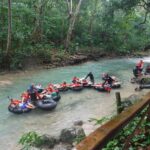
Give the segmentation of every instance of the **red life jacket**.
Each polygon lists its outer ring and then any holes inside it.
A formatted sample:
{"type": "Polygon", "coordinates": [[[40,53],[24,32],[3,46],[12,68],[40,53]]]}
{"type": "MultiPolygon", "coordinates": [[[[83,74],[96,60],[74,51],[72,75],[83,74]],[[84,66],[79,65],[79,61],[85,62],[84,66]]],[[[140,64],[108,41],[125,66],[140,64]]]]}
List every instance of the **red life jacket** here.
{"type": "Polygon", "coordinates": [[[12,99],[11,102],[11,104],[18,105],[20,102],[21,104],[21,101],[16,99],[12,99]]]}

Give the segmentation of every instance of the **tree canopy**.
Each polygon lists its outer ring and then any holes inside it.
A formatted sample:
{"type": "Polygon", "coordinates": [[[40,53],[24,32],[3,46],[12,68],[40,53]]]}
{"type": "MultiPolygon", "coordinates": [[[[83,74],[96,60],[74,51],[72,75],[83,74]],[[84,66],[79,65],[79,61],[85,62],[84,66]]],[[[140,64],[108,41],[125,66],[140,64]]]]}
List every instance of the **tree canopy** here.
{"type": "Polygon", "coordinates": [[[74,52],[77,44],[80,48],[87,47],[98,47],[109,52],[113,52],[128,53],[143,49],[149,45],[150,39],[150,20],[149,16],[150,10],[150,0],[31,0],[2,0],[0,3],[0,42],[0,65],[2,68],[8,55],[10,60],[9,66],[12,68],[17,66],[25,57],[34,56],[44,60],[51,58],[52,51],[66,51],[70,53],[74,52]]]}

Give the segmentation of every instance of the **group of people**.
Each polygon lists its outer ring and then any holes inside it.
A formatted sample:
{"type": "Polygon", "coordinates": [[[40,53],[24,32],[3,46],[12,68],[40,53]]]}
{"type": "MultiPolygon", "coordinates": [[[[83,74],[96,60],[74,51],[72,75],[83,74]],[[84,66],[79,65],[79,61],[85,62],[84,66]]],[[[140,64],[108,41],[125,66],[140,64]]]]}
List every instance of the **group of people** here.
{"type": "MultiPolygon", "coordinates": [[[[102,84],[102,86],[109,85],[111,87],[114,81],[115,81],[108,73],[104,73],[102,76],[102,78],[104,81],[102,84]]],[[[89,72],[84,79],[85,80],[89,78],[89,79],[94,86],[94,84],[95,82],[93,73],[91,72],[89,72]]],[[[75,77],[72,79],[73,84],[74,83],[80,83],[80,82],[79,78],[75,77]]]]}
{"type": "MultiPolygon", "coordinates": [[[[29,87],[26,92],[23,92],[21,96],[21,100],[18,105],[23,109],[25,108],[34,109],[36,106],[36,102],[37,100],[41,100],[43,99],[45,95],[50,94],[54,92],[58,92],[56,88],[55,88],[53,84],[49,84],[45,89],[42,89],[41,85],[36,85],[36,86],[32,83],[29,87]],[[42,90],[40,93],[39,90],[42,90]]],[[[109,74],[105,73],[102,75],[102,79],[105,81],[102,83],[102,85],[104,88],[105,86],[106,85],[110,87],[112,86],[114,80],[109,74]]],[[[89,80],[93,86],[95,83],[95,81],[94,76],[92,72],[89,72],[83,80],[82,78],[82,81],[88,81],[85,79],[89,79],[89,80]]],[[[75,77],[72,80],[73,84],[81,84],[81,81],[79,78],[75,77]]],[[[11,99],[12,104],[16,102],[17,104],[18,102],[18,100],[11,99]]],[[[68,83],[64,82],[60,85],[63,86],[67,86],[67,84],[68,83]]]]}
{"type": "MultiPolygon", "coordinates": [[[[41,96],[39,94],[37,88],[33,85],[35,84],[31,84],[27,90],[27,91],[22,93],[21,98],[21,103],[19,103],[19,107],[21,107],[23,109],[26,107],[30,109],[34,109],[35,107],[35,103],[37,99],[41,99],[41,96]]],[[[14,99],[11,100],[14,101],[14,99]]]]}
{"type": "MultiPolygon", "coordinates": [[[[36,86],[32,83],[27,90],[27,91],[22,93],[21,98],[21,102],[17,105],[23,109],[26,107],[32,109],[34,109],[36,106],[36,101],[38,100],[42,100],[46,94],[52,93],[53,92],[57,92],[52,85],[53,84],[50,84],[44,89],[39,85],[36,86]],[[39,90],[40,90],[42,89],[42,91],[43,92],[39,92],[39,90]]],[[[13,103],[16,101],[13,99],[11,99],[11,102],[13,103]]]]}

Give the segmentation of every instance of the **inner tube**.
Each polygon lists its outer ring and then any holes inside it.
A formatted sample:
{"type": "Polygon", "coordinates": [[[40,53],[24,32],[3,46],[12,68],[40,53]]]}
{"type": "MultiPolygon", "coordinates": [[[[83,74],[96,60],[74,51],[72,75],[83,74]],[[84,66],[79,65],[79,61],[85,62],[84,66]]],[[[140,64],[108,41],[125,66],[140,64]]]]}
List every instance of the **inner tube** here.
{"type": "Polygon", "coordinates": [[[18,105],[16,105],[12,103],[8,106],[8,109],[11,113],[18,114],[26,113],[31,111],[32,109],[26,107],[25,105],[22,107],[18,105]]]}
{"type": "Polygon", "coordinates": [[[111,87],[106,85],[104,86],[101,85],[103,84],[96,84],[93,86],[94,88],[95,89],[102,92],[110,92],[111,91],[111,87]]]}
{"type": "Polygon", "coordinates": [[[81,78],[80,80],[82,85],[84,86],[82,87],[92,87],[92,82],[85,80],[87,79],[81,78]]]}
{"type": "Polygon", "coordinates": [[[59,101],[61,97],[59,93],[57,92],[53,92],[52,94],[51,92],[52,99],[57,102],[58,101],[59,101]]]}
{"type": "Polygon", "coordinates": [[[72,84],[70,87],[71,90],[76,91],[81,91],[83,88],[82,84],[72,84]]]}
{"type": "Polygon", "coordinates": [[[121,86],[121,82],[117,81],[118,82],[114,82],[112,85],[112,88],[116,89],[114,88],[120,88],[121,86]]]}
{"type": "Polygon", "coordinates": [[[49,99],[39,100],[36,102],[36,106],[41,109],[44,110],[53,110],[57,105],[57,103],[53,100],[51,98],[49,99]]]}
{"type": "Polygon", "coordinates": [[[140,87],[140,89],[150,89],[150,84],[144,84],[146,85],[142,84],[138,87],[140,87]]]}
{"type": "Polygon", "coordinates": [[[139,75],[138,70],[139,69],[135,68],[133,70],[133,75],[137,78],[139,75]]]}
{"type": "Polygon", "coordinates": [[[145,73],[143,74],[147,75],[150,75],[150,65],[147,65],[146,70],[145,68],[145,73]]]}
{"type": "Polygon", "coordinates": [[[69,88],[67,87],[60,87],[57,89],[61,92],[64,92],[69,90],[69,88]]]}
{"type": "Polygon", "coordinates": [[[150,72],[145,72],[144,75],[150,75],[150,72]]]}
{"type": "Polygon", "coordinates": [[[59,92],[63,92],[69,90],[69,89],[68,85],[62,86],[61,84],[57,84],[53,86],[57,87],[55,88],[58,89],[59,92]]]}

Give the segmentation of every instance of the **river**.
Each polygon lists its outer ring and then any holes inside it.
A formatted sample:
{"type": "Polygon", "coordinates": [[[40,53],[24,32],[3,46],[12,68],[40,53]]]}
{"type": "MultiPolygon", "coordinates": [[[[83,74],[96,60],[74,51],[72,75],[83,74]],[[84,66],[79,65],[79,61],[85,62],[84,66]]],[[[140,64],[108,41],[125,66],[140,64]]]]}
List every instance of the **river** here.
{"type": "Polygon", "coordinates": [[[95,61],[90,61],[79,65],[62,67],[47,70],[43,69],[36,70],[30,71],[26,71],[19,73],[0,75],[0,139],[0,150],[16,150],[16,146],[21,136],[25,133],[31,131],[35,131],[40,134],[58,135],[61,129],[72,126],[73,122],[76,120],[81,120],[86,121],[90,118],[100,118],[106,116],[111,116],[116,114],[115,95],[115,91],[120,91],[122,98],[127,97],[132,94],[135,93],[134,89],[136,86],[135,84],[131,84],[130,81],[131,77],[133,77],[132,73],[132,69],[136,62],[140,59],[123,58],[119,59],[114,59],[95,61]],[[9,103],[7,96],[10,96],[14,98],[20,98],[20,94],[27,89],[30,83],[42,83],[43,86],[45,86],[49,83],[60,83],[63,81],[71,82],[72,77],[76,75],[76,76],[81,77],[85,76],[89,71],[92,71],[95,77],[96,83],[101,81],[100,77],[103,72],[107,72],[117,77],[121,80],[123,84],[121,89],[116,90],[112,90],[111,93],[104,93],[96,91],[93,89],[83,89],[83,91],[79,92],[68,91],[64,93],[61,93],[61,99],[57,106],[55,110],[51,111],[44,111],[36,109],[29,113],[21,115],[16,115],[9,112],[7,108],[9,103]]]}

